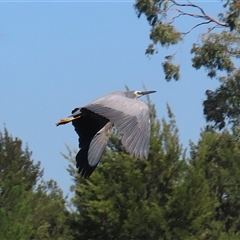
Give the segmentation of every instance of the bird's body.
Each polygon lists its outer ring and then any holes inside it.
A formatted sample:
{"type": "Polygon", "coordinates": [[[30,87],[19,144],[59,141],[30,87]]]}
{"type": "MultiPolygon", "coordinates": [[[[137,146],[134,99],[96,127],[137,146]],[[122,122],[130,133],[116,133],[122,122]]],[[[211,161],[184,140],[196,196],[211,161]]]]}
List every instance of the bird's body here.
{"type": "Polygon", "coordinates": [[[60,120],[57,125],[65,124],[71,121],[79,137],[79,146],[80,150],[76,157],[78,172],[85,177],[89,177],[98,164],[107,144],[113,124],[115,125],[118,130],[122,135],[122,143],[127,152],[136,157],[143,158],[147,158],[149,149],[150,127],[150,120],[148,106],[142,101],[137,100],[137,98],[143,95],[155,92],[156,91],[148,91],[144,92],[138,91],[131,91],[125,92],[117,91],[99,98],[83,107],[76,108],[72,111],[72,115],[68,118],[60,120]]]}

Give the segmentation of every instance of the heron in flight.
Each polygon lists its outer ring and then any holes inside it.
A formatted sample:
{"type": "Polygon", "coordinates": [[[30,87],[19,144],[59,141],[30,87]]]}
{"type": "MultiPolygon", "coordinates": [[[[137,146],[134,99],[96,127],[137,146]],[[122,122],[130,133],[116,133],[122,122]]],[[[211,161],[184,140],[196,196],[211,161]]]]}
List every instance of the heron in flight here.
{"type": "Polygon", "coordinates": [[[126,151],[130,154],[138,158],[147,158],[149,150],[150,128],[150,118],[148,106],[145,102],[137,100],[139,97],[156,92],[157,91],[128,91],[124,92],[120,91],[116,91],[99,98],[88,104],[82,107],[76,108],[72,111],[72,115],[67,118],[62,119],[56,123],[57,126],[71,122],[74,126],[75,130],[79,137],[79,147],[80,149],[76,156],[76,159],[78,171],[82,176],[88,178],[97,166],[107,145],[108,140],[111,133],[111,130],[114,124],[118,130],[122,135],[121,141],[126,151]]]}

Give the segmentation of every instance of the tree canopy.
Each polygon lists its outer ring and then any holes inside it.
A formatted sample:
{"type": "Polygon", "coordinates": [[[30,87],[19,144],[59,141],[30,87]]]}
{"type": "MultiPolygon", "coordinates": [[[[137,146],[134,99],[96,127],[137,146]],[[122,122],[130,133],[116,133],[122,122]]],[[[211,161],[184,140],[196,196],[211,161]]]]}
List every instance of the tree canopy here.
{"type": "Polygon", "coordinates": [[[22,141],[17,138],[13,138],[8,132],[6,128],[3,133],[0,133],[0,223],[0,239],[7,239],[11,240],[22,239],[71,239],[69,228],[66,223],[68,212],[65,205],[66,199],[64,198],[61,190],[53,180],[46,182],[42,179],[43,174],[43,170],[40,169],[40,163],[35,163],[31,158],[31,153],[27,146],[23,151],[22,146],[22,141]]]}

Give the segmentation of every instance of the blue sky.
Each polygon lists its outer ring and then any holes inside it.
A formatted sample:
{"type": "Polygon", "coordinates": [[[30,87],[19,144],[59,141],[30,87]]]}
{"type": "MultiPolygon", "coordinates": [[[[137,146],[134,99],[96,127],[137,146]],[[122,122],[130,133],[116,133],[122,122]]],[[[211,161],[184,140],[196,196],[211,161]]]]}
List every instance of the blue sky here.
{"type": "MultiPolygon", "coordinates": [[[[85,104],[104,94],[117,90],[124,90],[126,85],[133,90],[142,90],[143,83],[148,90],[154,90],[158,92],[150,97],[155,104],[159,118],[166,117],[166,102],[170,105],[175,115],[180,132],[180,141],[186,148],[190,139],[196,142],[199,137],[200,129],[206,124],[202,111],[202,103],[206,89],[213,89],[218,86],[218,82],[207,78],[204,70],[196,70],[191,67],[189,50],[199,31],[203,30],[203,27],[187,36],[183,46],[180,50],[178,60],[182,67],[181,80],[177,82],[173,81],[168,83],[164,80],[164,76],[161,65],[164,55],[172,53],[172,49],[163,49],[159,46],[159,54],[149,58],[143,53],[150,42],[149,37],[150,28],[144,16],[138,19],[133,8],[133,1],[81,1],[65,2],[53,1],[49,2],[37,1],[10,1],[6,2],[0,1],[0,125],[1,132],[5,124],[9,132],[15,137],[19,137],[33,152],[33,160],[40,161],[44,171],[44,179],[55,179],[67,195],[71,183],[70,176],[66,170],[68,163],[59,152],[66,152],[65,143],[72,148],[78,148],[78,138],[71,125],[56,127],[54,123],[61,118],[69,115],[72,109],[85,104]]],[[[210,14],[216,15],[220,5],[217,1],[196,1],[210,14]]],[[[182,26],[191,27],[192,22],[185,18],[178,23],[182,26]]]]}

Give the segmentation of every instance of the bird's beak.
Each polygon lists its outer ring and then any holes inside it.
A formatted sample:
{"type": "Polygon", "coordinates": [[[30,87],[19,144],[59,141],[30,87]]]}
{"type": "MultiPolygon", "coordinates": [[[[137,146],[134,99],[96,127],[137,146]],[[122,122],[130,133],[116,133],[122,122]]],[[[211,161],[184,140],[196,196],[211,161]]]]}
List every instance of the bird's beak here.
{"type": "Polygon", "coordinates": [[[155,91],[145,91],[141,93],[143,94],[141,95],[148,95],[149,94],[157,92],[155,91]]]}

